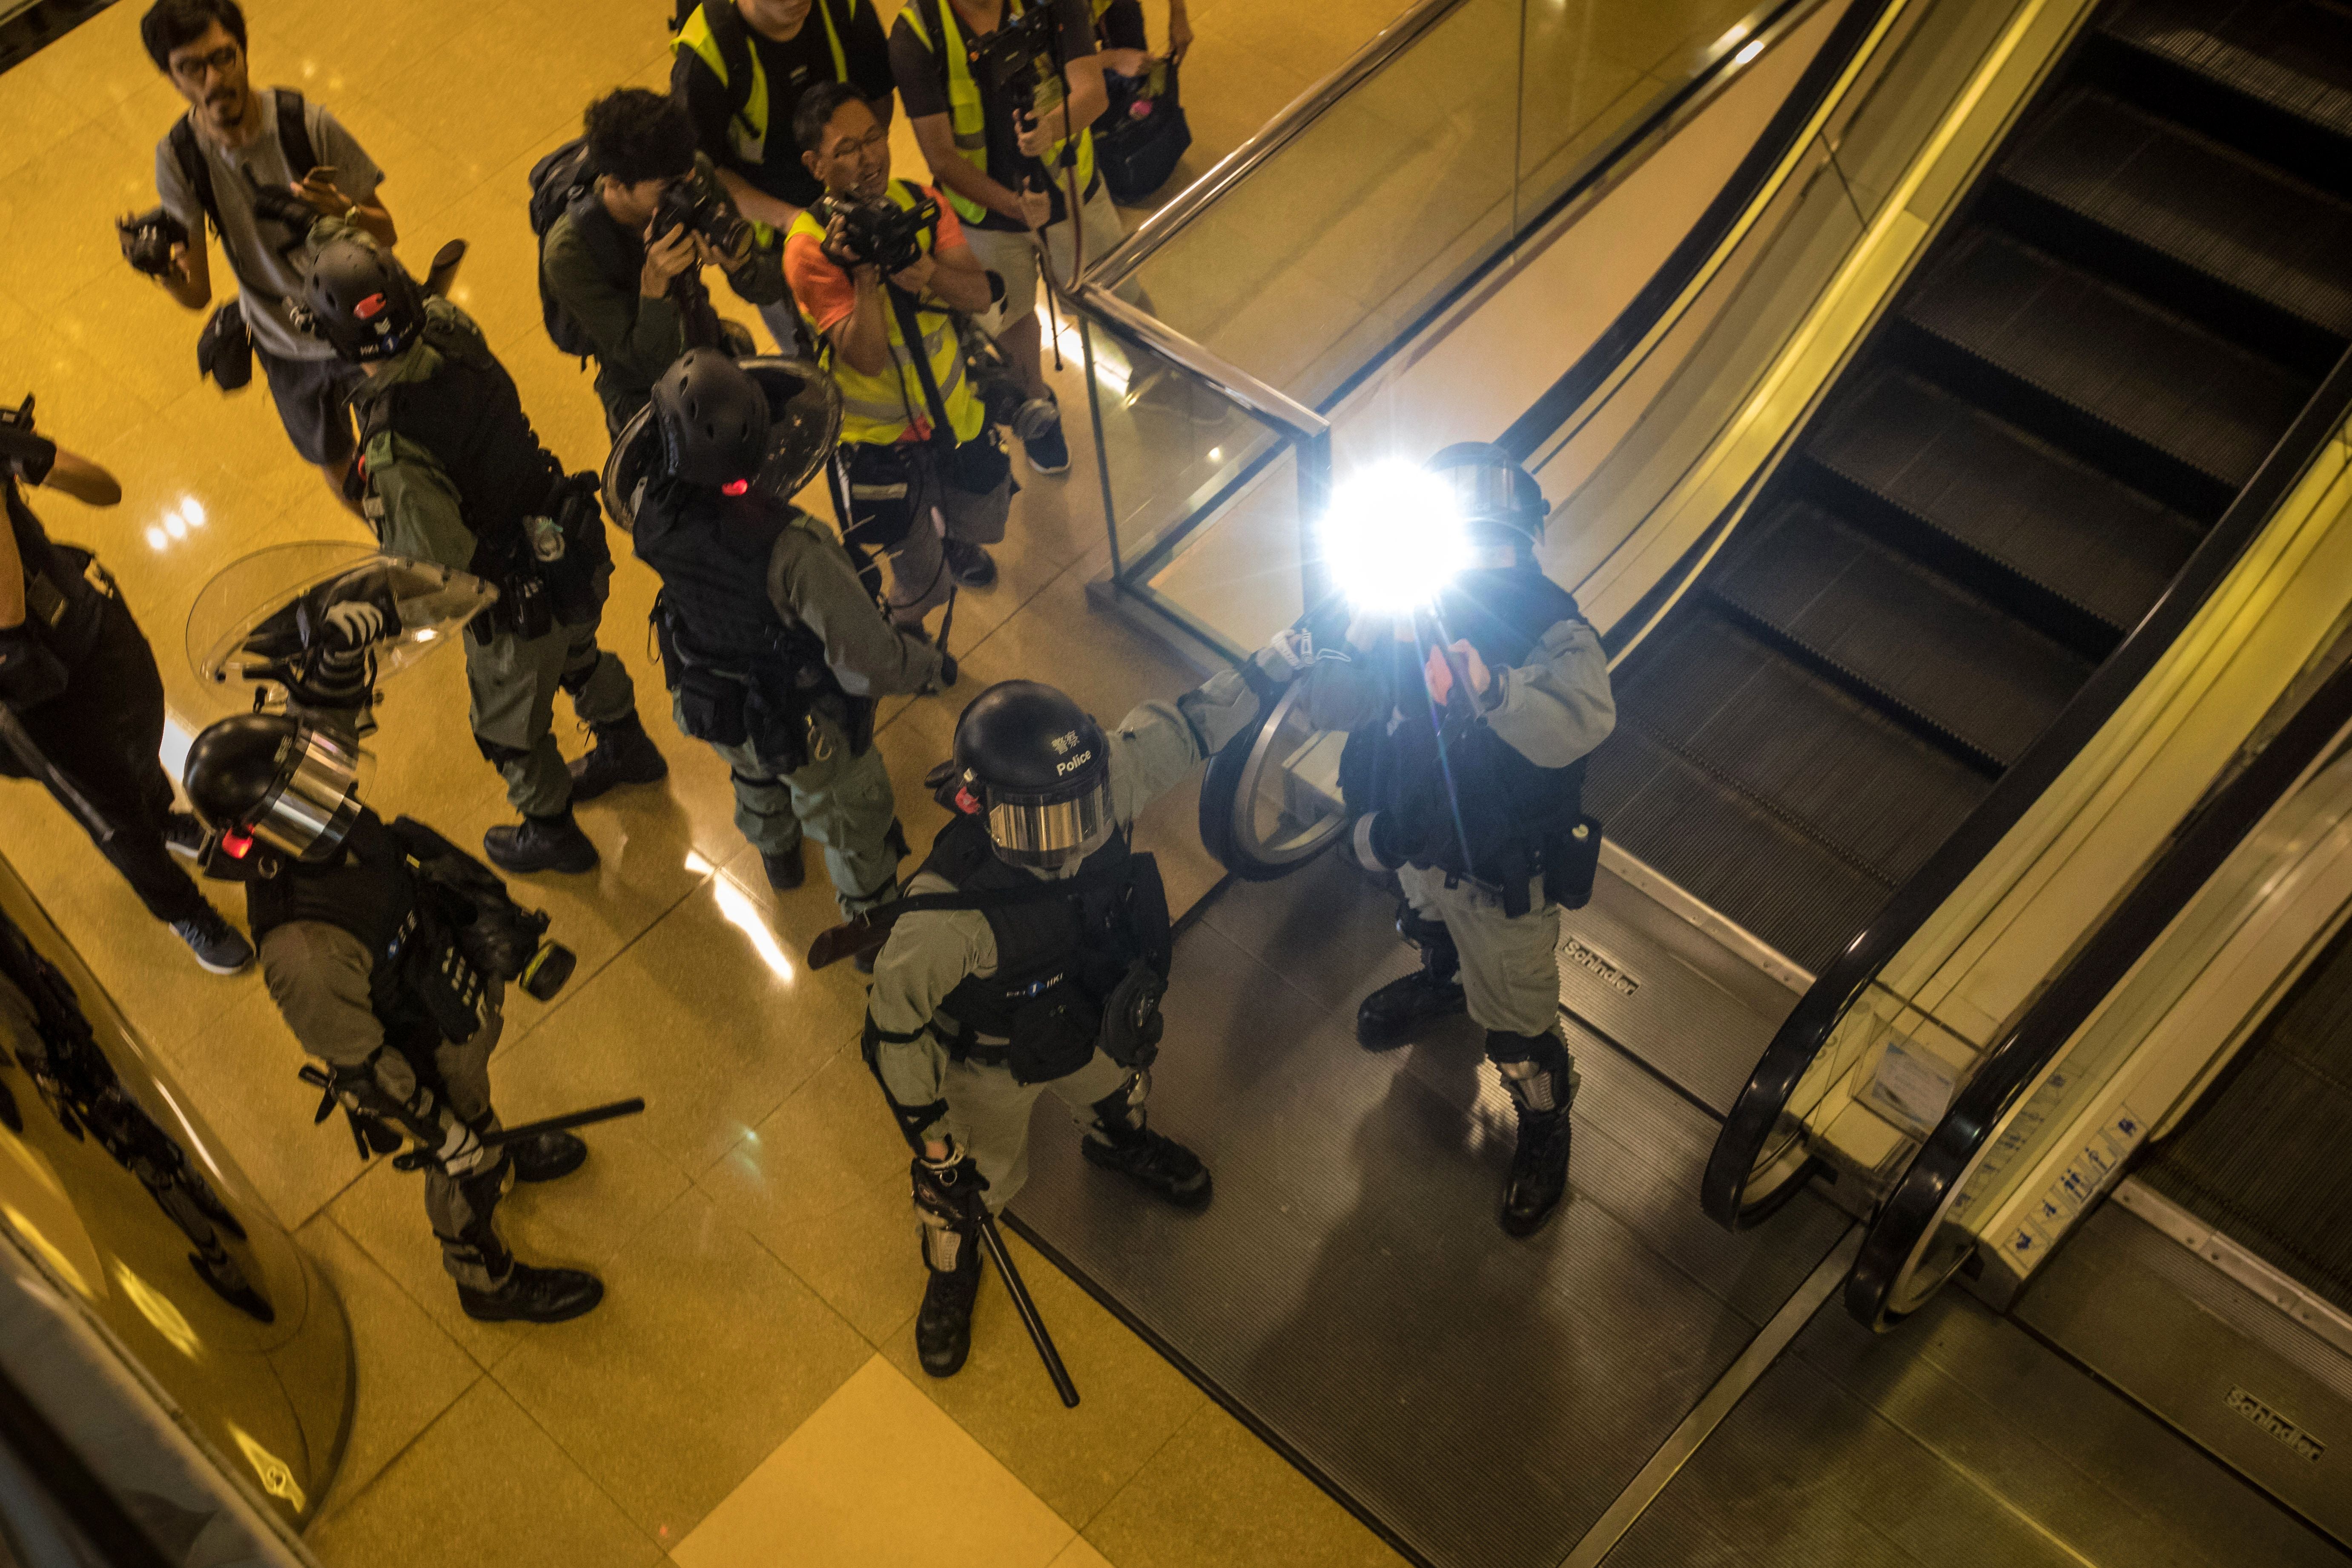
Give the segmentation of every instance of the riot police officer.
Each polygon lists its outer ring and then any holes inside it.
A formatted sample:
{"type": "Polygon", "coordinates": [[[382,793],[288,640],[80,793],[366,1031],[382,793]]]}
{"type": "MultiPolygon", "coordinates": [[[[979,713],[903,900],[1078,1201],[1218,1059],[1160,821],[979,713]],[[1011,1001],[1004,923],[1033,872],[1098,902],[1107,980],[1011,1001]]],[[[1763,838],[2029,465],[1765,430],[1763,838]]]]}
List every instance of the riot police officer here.
{"type": "Polygon", "coordinates": [[[876,698],[929,689],[947,669],[945,656],[919,635],[887,622],[844,547],[826,526],[786,500],[828,457],[839,422],[839,394],[814,366],[761,361],[748,371],[721,352],[688,351],[652,387],[652,420],[634,427],[635,438],[658,444],[633,517],[635,550],[664,580],[655,618],[680,731],[710,743],[731,770],[738,826],[759,850],[772,887],[801,886],[803,834],[822,844],[841,910],[850,916],[890,895],[906,844],[897,824],[887,769],[873,741],[876,698]]]}
{"type": "Polygon", "coordinates": [[[361,232],[329,219],[318,226],[301,302],[304,320],[369,378],[351,397],[359,422],[364,510],[386,551],[471,573],[500,588],[497,609],[469,624],[466,641],[473,731],[482,754],[499,768],[520,823],[489,829],[483,845],[490,859],[507,871],[590,871],[599,858],[571,809],[619,785],[659,782],[668,769],[636,715],[633,684],[621,661],[595,640],[612,564],[590,475],[569,479],[534,434],[512,381],[468,316],[446,300],[426,296],[395,260],[361,232]],[[593,747],[566,768],[551,731],[554,693],[561,688],[595,736],[593,747]]]}
{"type": "Polygon", "coordinates": [[[1208,1203],[1212,1176],[1192,1150],[1147,1125],[1145,1108],[1168,960],[1168,913],[1151,857],[1130,851],[1135,815],[1256,719],[1259,700],[1240,671],[1224,672],[1172,702],[1145,702],[1108,733],[1064,693],[1040,683],[1010,680],[989,688],[966,707],[956,729],[953,763],[936,776],[954,815],[907,889],[909,896],[876,963],[863,1050],[911,1148],[915,1206],[929,1279],[916,1325],[919,1359],[931,1376],[949,1377],[965,1362],[979,1276],[978,1217],[1009,1205],[1026,1178],[1029,1113],[1040,1090],[1050,1089],[1082,1125],[1085,1158],[1181,1208],[1208,1203]]]}
{"type": "Polygon", "coordinates": [[[155,918],[173,927],[204,969],[222,975],[242,970],[254,956],[247,940],[226,922],[169,855],[167,845],[193,852],[199,836],[192,818],[174,811],[172,786],[157,758],[166,722],[163,689],[152,652],[112,581],[89,552],[50,541],[19,486],[49,487],[93,505],[116,505],[121,490],[110,473],[36,432],[29,396],[19,409],[0,411],[0,499],[7,516],[0,533],[0,704],[8,717],[0,732],[0,776],[37,777],[83,826],[155,918]]]}
{"type": "Polygon", "coordinates": [[[516,1260],[498,1234],[493,1216],[507,1176],[541,1183],[570,1173],[586,1159],[586,1145],[571,1132],[547,1131],[497,1146],[483,1141],[498,1130],[487,1068],[502,1027],[500,978],[474,967],[457,940],[451,907],[419,868],[419,852],[455,853],[443,839],[404,820],[388,826],[359,800],[355,749],[342,731],[279,714],[246,713],[209,725],[191,746],[183,782],[211,837],[205,851],[208,872],[246,884],[248,916],[271,996],[304,1049],[325,1063],[330,1090],[378,1153],[413,1139],[425,1173],[425,1211],[467,1315],[483,1321],[560,1321],[587,1312],[602,1299],[602,1282],[582,1270],[539,1268],[516,1260]]]}
{"type": "Polygon", "coordinates": [[[1318,728],[1350,731],[1341,780],[1367,863],[1396,870],[1404,892],[1397,929],[1421,953],[1421,968],[1370,993],[1359,1006],[1357,1035],[1367,1049],[1387,1049],[1412,1040],[1430,1022],[1467,1009],[1516,1105],[1519,1135],[1498,1218],[1509,1235],[1532,1235],[1565,1194],[1576,1074],[1559,1026],[1557,960],[1559,900],[1580,903],[1588,893],[1597,840],[1580,808],[1584,760],[1614,727],[1607,658],[1572,597],[1545,576],[1533,557],[1549,510],[1536,481],[1499,447],[1467,442],[1441,450],[1427,467],[1448,483],[1468,537],[1471,563],[1421,613],[1360,618],[1348,629],[1347,647],[1319,656],[1296,633],[1275,645],[1309,681],[1306,712],[1318,728]]]}

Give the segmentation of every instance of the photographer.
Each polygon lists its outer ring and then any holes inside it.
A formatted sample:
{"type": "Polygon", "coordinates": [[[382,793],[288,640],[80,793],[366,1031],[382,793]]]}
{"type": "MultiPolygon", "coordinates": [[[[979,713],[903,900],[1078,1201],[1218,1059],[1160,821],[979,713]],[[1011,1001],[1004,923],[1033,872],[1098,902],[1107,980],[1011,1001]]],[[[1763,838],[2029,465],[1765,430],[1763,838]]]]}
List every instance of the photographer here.
{"type": "Polygon", "coordinates": [[[572,806],[622,785],[656,783],[668,765],[640,723],[626,668],[596,640],[612,566],[593,476],[568,477],[534,432],[513,382],[469,317],[445,299],[428,298],[395,260],[355,230],[329,220],[306,276],[300,303],[310,327],[365,374],[352,405],[361,424],[366,515],[385,551],[473,574],[500,589],[499,604],[469,623],[465,635],[472,730],[480,752],[499,770],[521,822],[486,832],[484,852],[503,871],[587,873],[599,863],[596,847],[577,826],[572,806]],[[566,766],[552,733],[553,700],[560,689],[595,737],[591,751],[566,766]]]}
{"type": "Polygon", "coordinates": [[[586,153],[594,184],[573,199],[547,229],[541,261],[546,293],[593,342],[599,368],[594,385],[613,436],[646,403],[650,387],[666,368],[690,347],[722,348],[723,331],[698,277],[703,265],[720,266],[737,295],[762,308],[782,307],[787,297],[778,245],[736,219],[735,249],[724,255],[686,213],[698,200],[724,225],[734,216],[709,161],[697,153],[687,113],[670,98],[635,88],[617,90],[590,104],[584,117],[586,153]]]}
{"type": "Polygon", "coordinates": [[[121,500],[121,487],[107,470],[35,433],[29,398],[20,409],[0,413],[0,492],[8,525],[0,531],[0,700],[17,738],[0,736],[0,775],[38,778],[83,826],[156,919],[172,926],[207,972],[226,974],[245,968],[253,956],[246,939],[226,924],[168,854],[167,842],[193,851],[201,835],[193,818],[173,812],[173,791],[157,759],[166,723],[163,689],[150,646],[110,580],[87,552],[51,542],[20,491],[20,485],[55,489],[91,506],[111,507],[121,500]]]}
{"type": "Polygon", "coordinates": [[[999,339],[1021,376],[1027,399],[1013,424],[1033,469],[1049,475],[1066,472],[1070,459],[1057,406],[1043,379],[1037,300],[1040,245],[1061,284],[1072,281],[1082,237],[1087,257],[1098,255],[1121,237],[1120,222],[1097,173],[1089,125],[1108,105],[1087,0],[1050,0],[1050,11],[1026,9],[1023,0],[908,0],[893,26],[891,56],[895,78],[931,172],[964,225],[979,263],[1004,281],[999,339]],[[1080,208],[1074,224],[1068,203],[1073,178],[1080,208]]]}
{"type": "MultiPolygon", "coordinates": [[[[246,19],[235,0],[158,0],[141,20],[141,36],[154,63],[190,106],[157,148],[154,169],[161,211],[121,220],[125,256],[188,310],[202,310],[213,297],[205,226],[217,233],[240,290],[206,328],[206,338],[232,336],[240,349],[247,333],[289,437],[304,459],[319,467],[340,503],[357,510],[345,490],[355,447],[347,398],[359,373],[291,324],[286,303],[300,286],[299,249],[319,216],[343,217],[388,247],[397,242],[394,223],[376,194],[383,176],[367,153],[332,115],[288,88],[257,92],[249,87],[246,19]]],[[[224,375],[224,388],[244,383],[224,375]]]]}
{"type": "Polygon", "coordinates": [[[326,1065],[320,1076],[368,1149],[384,1154],[414,1141],[402,1163],[424,1167],[425,1212],[467,1316],[484,1321],[561,1322],[593,1310],[604,1294],[601,1281],[584,1271],[531,1267],[513,1258],[493,1218],[508,1176],[530,1184],[562,1178],[585,1163],[587,1145],[571,1131],[545,1131],[499,1143],[488,1068],[502,1030],[503,977],[471,938],[483,923],[484,904],[511,906],[496,879],[430,830],[404,817],[388,826],[359,800],[356,752],[345,735],[280,714],[247,713],[215,722],[194,740],[184,773],[189,796],[215,839],[207,847],[207,873],[243,883],[270,996],[303,1050],[326,1065]]]}
{"type": "Polygon", "coordinates": [[[828,83],[804,96],[793,130],[828,197],[796,221],[786,238],[785,263],[793,295],[843,395],[844,413],[836,468],[836,501],[846,543],[856,549],[883,549],[891,558],[890,616],[898,626],[914,627],[948,595],[950,580],[976,588],[994,581],[995,565],[982,546],[1003,539],[1011,497],[1010,464],[965,370],[963,345],[952,312],[985,310],[991,289],[953,215],[927,188],[890,179],[887,134],[854,88],[828,83]],[[885,258],[896,268],[887,273],[851,231],[877,229],[907,253],[885,258]],[[931,215],[910,236],[894,232],[915,225],[926,207],[931,215]]]}
{"type": "MultiPolygon", "coordinates": [[[[1150,51],[1141,0],[1091,0],[1097,47],[1107,76],[1141,79],[1160,58],[1171,64],[1181,64],[1194,39],[1185,0],[1169,0],[1169,42],[1164,56],[1155,58],[1150,51]]],[[[1099,120],[1094,127],[1098,133],[1108,129],[1099,120]]]]}
{"type": "MultiPolygon", "coordinates": [[[[822,83],[845,82],[858,90],[887,129],[890,120],[893,86],[886,36],[871,0],[713,0],[693,6],[673,42],[672,93],[687,109],[698,143],[742,215],[782,234],[822,192],[803,163],[791,131],[800,100],[808,89],[822,83]]],[[[792,353],[798,325],[788,304],[762,307],[762,316],[779,345],[792,353]]]]}

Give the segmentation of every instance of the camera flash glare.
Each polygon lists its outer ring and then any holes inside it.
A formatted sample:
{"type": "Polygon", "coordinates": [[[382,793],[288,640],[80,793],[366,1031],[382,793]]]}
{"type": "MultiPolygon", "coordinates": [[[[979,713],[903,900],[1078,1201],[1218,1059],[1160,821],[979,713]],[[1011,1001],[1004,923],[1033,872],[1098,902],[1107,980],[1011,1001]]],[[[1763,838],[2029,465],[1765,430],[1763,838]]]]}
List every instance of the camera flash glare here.
{"type": "Polygon", "coordinates": [[[1398,614],[1429,603],[1470,563],[1470,541],[1451,487],[1419,466],[1391,459],[1369,466],[1336,487],[1319,531],[1324,557],[1342,592],[1359,612],[1398,614]]]}

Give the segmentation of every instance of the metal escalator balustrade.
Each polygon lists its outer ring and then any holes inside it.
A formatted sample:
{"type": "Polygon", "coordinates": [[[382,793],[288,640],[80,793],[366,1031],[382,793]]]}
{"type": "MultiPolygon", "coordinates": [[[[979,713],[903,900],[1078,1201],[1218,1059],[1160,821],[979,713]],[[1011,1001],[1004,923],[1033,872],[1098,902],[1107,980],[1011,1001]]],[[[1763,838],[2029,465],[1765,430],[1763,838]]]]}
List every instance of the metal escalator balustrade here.
{"type": "MultiPolygon", "coordinates": [[[[2352,340],[2352,47],[2341,14],[2308,0],[2130,0],[2095,15],[1718,555],[1621,670],[1620,735],[1595,755],[1588,800],[1630,852],[1818,976],[1739,1096],[1708,1172],[1704,1202],[1720,1222],[1754,1223],[1824,1162],[1792,1100],[1857,999],[2135,689],[2223,579],[2341,417],[2346,388],[2321,382],[2352,340]],[[1778,739],[1761,754],[1745,738],[1768,728],[1778,739]]],[[[1900,1152],[1861,1173],[1869,1185],[1900,1175],[1900,1152]]],[[[1956,1089],[1974,1065],[1947,1064],[1956,1089]]]]}

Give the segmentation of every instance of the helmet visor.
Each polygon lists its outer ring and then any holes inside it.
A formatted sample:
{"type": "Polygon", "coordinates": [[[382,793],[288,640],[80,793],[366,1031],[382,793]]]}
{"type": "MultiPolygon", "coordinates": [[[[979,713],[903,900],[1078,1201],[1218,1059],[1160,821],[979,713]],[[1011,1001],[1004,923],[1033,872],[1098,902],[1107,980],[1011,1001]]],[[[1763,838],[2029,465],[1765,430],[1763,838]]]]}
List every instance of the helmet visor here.
{"type": "Polygon", "coordinates": [[[299,859],[323,860],[339,847],[361,810],[361,794],[373,761],[351,742],[324,730],[306,726],[289,738],[280,755],[278,783],[258,806],[249,828],[252,837],[273,849],[299,859]]]}
{"type": "Polygon", "coordinates": [[[1533,507],[1523,488],[1526,482],[1519,470],[1500,465],[1471,464],[1446,469],[1443,477],[1451,488],[1459,516],[1468,524],[1500,524],[1521,535],[1538,536],[1545,520],[1539,508],[1533,507]]]}
{"type": "Polygon", "coordinates": [[[1011,864],[1045,871],[1055,871],[1078,863],[1108,843],[1116,826],[1107,773],[1076,797],[1047,801],[997,797],[991,800],[988,819],[990,835],[1001,858],[1011,864]]]}

